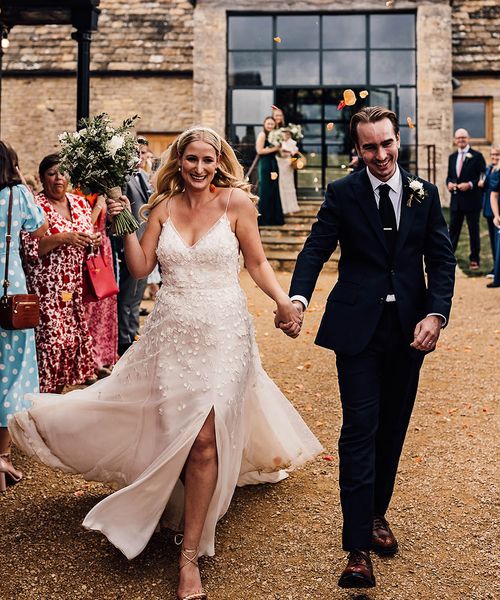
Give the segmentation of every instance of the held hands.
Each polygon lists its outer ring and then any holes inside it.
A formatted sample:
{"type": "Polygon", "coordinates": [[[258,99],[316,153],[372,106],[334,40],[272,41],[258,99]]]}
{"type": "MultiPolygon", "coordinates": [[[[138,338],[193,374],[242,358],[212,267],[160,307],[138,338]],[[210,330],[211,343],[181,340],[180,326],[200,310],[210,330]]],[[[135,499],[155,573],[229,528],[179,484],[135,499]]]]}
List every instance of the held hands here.
{"type": "Polygon", "coordinates": [[[414,341],[409,345],[418,350],[428,352],[434,350],[440,334],[442,323],[440,316],[430,315],[425,318],[416,325],[414,332],[414,341]]]}
{"type": "Polygon", "coordinates": [[[292,338],[298,337],[302,326],[304,309],[302,303],[298,301],[291,301],[288,299],[282,304],[278,304],[277,310],[275,312],[275,327],[280,329],[287,335],[292,338]]]}
{"type": "Polygon", "coordinates": [[[93,244],[93,239],[96,234],[90,234],[78,232],[66,232],[61,234],[63,243],[72,246],[81,248],[85,248],[93,244]]]}
{"type": "Polygon", "coordinates": [[[470,182],[463,182],[458,184],[457,184],[456,188],[457,187],[459,191],[464,192],[469,190],[472,189],[470,182]]]}

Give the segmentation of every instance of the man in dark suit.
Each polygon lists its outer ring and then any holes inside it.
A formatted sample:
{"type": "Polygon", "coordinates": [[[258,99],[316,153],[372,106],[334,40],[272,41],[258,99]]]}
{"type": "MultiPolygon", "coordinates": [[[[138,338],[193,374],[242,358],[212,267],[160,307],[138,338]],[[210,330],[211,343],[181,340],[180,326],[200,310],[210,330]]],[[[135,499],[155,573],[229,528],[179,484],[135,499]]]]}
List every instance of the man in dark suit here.
{"type": "MultiPolygon", "coordinates": [[[[399,547],[385,517],[392,494],[399,460],[416,395],[419,373],[425,354],[434,350],[442,328],[448,321],[454,284],[455,262],[436,187],[405,172],[397,163],[400,140],[397,116],[383,107],[368,107],[353,115],[350,126],[351,136],[366,167],[328,185],[325,198],[309,236],[298,258],[289,293],[299,310],[306,310],[321,269],[339,243],[341,250],[338,281],[329,296],[316,340],[316,344],[335,351],[343,415],[343,423],[339,443],[340,491],[344,522],[342,537],[344,549],[349,552],[348,563],[339,580],[340,587],[371,587],[375,585],[369,550],[385,555],[393,555],[399,547]]],[[[291,338],[298,335],[301,326],[277,323],[291,338]]]]}
{"type": "MultiPolygon", "coordinates": [[[[140,306],[147,283],[147,278],[136,280],[130,273],[126,264],[122,238],[113,238],[115,255],[118,263],[118,281],[119,285],[118,304],[118,352],[120,356],[130,347],[139,331],[139,318],[140,306]]],[[[149,197],[152,193],[147,174],[143,169],[148,151],[148,142],[143,138],[138,138],[138,148],[140,161],[138,171],[129,179],[125,192],[130,201],[133,215],[142,225],[137,232],[139,239],[144,232],[145,223],[141,221],[139,213],[142,206],[148,202],[149,197]]]]}
{"type": "Polygon", "coordinates": [[[480,230],[479,223],[482,204],[482,190],[478,185],[480,179],[486,170],[485,159],[481,153],[472,149],[469,143],[469,135],[467,130],[461,128],[456,130],[454,140],[457,147],[456,151],[449,156],[447,182],[448,189],[451,193],[449,232],[453,250],[456,251],[464,219],[466,219],[469,233],[470,244],[469,269],[478,270],[480,263],[480,230]]]}

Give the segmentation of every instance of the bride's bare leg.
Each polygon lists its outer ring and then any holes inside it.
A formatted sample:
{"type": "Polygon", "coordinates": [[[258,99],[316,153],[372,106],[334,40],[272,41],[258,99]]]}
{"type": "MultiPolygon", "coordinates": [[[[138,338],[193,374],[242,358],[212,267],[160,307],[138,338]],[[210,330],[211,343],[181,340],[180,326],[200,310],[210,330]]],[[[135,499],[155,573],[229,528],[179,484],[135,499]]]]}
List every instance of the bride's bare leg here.
{"type": "MultiPolygon", "coordinates": [[[[212,409],[197,437],[192,447],[186,462],[184,473],[185,495],[185,520],[183,549],[190,558],[196,553],[188,551],[198,548],[208,509],[216,486],[218,471],[218,465],[215,426],[215,415],[212,409]]],[[[201,591],[202,586],[199,571],[196,565],[189,562],[181,553],[179,561],[180,568],[178,594],[181,599],[186,594],[201,591]]]]}

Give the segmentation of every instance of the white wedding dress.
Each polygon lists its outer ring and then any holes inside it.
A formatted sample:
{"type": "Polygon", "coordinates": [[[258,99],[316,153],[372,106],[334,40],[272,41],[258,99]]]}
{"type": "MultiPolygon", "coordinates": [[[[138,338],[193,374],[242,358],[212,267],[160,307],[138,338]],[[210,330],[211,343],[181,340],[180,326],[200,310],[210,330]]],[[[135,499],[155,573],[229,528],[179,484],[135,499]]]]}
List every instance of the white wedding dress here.
{"type": "Polygon", "coordinates": [[[177,531],[182,529],[183,509],[183,485],[179,478],[191,447],[210,411],[214,409],[218,456],[218,478],[200,542],[200,554],[213,555],[216,523],[227,510],[236,485],[278,482],[287,476],[286,470],[299,466],[319,453],[322,447],[293,407],[263,370],[244,293],[239,284],[239,245],[225,213],[193,247],[186,244],[169,218],[163,226],[157,249],[163,283],[140,337],[118,362],[110,376],[87,388],[64,394],[31,394],[32,408],[13,417],[8,427],[17,446],[46,465],[92,480],[116,484],[120,489],[97,504],[87,515],[83,524],[86,528],[100,531],[131,560],[142,551],[160,522],[177,531]]]}

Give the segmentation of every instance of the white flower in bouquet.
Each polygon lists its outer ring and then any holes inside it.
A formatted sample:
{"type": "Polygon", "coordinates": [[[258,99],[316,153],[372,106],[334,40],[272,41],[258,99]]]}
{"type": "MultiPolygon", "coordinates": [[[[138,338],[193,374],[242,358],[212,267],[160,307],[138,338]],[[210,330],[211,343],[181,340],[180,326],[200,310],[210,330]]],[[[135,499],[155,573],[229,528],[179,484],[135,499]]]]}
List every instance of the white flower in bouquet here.
{"type": "MultiPolygon", "coordinates": [[[[77,132],[65,132],[58,137],[61,145],[60,158],[60,170],[66,173],[73,186],[80,188],[84,194],[92,193],[105,194],[116,199],[120,197],[122,187],[137,168],[139,161],[137,144],[132,129],[137,115],[124,120],[121,126],[113,127],[109,117],[105,112],[89,119],[84,119],[79,123],[85,126],[77,132]]],[[[139,225],[130,212],[126,208],[113,221],[113,232],[117,235],[124,235],[138,229],[139,225]]]]}
{"type": "Polygon", "coordinates": [[[298,141],[303,138],[302,128],[301,125],[293,124],[290,123],[287,128],[291,132],[291,136],[294,141],[298,141]]]}
{"type": "Polygon", "coordinates": [[[268,137],[267,138],[269,142],[272,146],[278,146],[282,143],[283,139],[283,130],[282,128],[278,128],[273,130],[268,133],[268,137]]]}
{"type": "Polygon", "coordinates": [[[122,148],[125,141],[124,137],[120,135],[113,135],[113,137],[109,140],[107,144],[107,148],[110,153],[114,158],[118,150],[122,148]]]}

